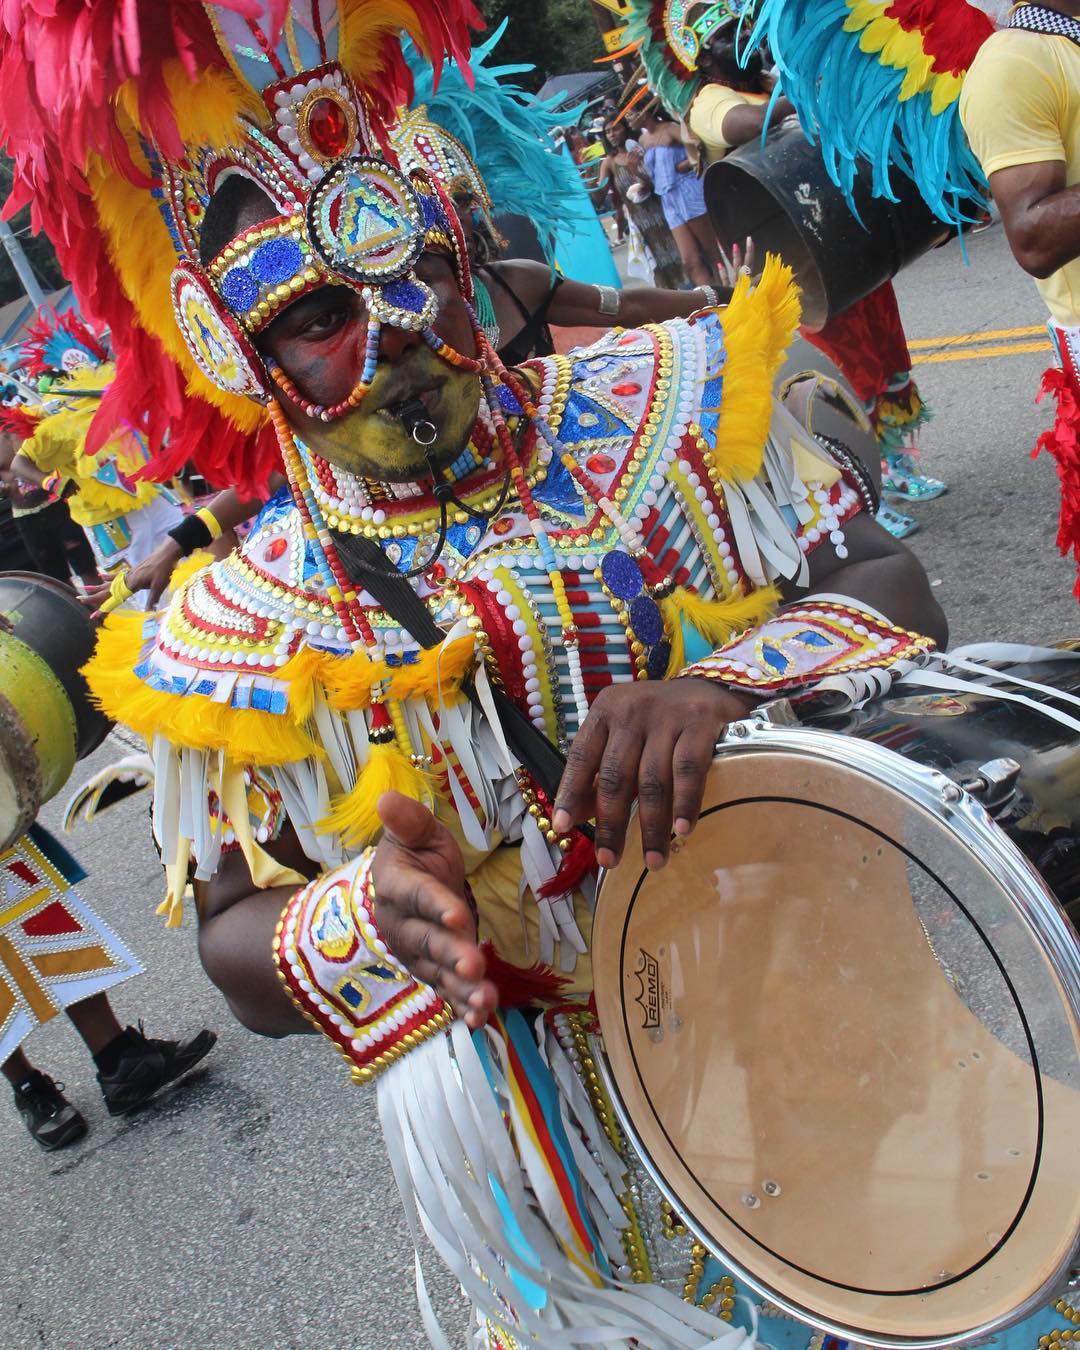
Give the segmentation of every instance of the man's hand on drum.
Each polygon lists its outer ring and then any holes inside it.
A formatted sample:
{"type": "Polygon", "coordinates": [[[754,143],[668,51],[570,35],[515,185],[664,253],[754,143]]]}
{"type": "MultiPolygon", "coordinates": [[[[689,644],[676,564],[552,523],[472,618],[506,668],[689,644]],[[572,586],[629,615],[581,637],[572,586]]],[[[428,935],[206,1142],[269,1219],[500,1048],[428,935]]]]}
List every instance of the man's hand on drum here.
{"type": "Polygon", "coordinates": [[[573,742],[555,804],[551,826],[560,833],[594,818],[596,856],[601,867],[614,868],[622,857],[632,804],[638,802],[638,821],[646,864],[651,870],[665,866],[672,833],[685,837],[697,823],[706,779],[720,733],[727,724],[747,715],[757,700],[700,678],[679,681],[614,685],[601,691],[573,742]]]}
{"type": "MultiPolygon", "coordinates": [[[[183,557],[183,550],[173,539],[166,537],[144,561],[128,570],[125,578],[132,595],[149,589],[148,605],[153,609],[168,586],[175,566],[183,557]]],[[[107,581],[100,586],[88,587],[82,603],[97,613],[109,598],[111,582],[107,581]]]]}

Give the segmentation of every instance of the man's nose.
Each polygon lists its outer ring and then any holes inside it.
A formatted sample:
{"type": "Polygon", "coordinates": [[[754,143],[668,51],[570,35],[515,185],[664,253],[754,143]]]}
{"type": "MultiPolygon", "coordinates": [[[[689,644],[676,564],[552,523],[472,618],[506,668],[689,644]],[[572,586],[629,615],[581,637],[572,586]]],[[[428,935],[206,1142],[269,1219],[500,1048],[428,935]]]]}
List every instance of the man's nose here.
{"type": "Polygon", "coordinates": [[[419,347],[424,342],[421,333],[413,329],[399,328],[383,322],[380,329],[380,359],[392,364],[400,360],[403,356],[419,347]]]}

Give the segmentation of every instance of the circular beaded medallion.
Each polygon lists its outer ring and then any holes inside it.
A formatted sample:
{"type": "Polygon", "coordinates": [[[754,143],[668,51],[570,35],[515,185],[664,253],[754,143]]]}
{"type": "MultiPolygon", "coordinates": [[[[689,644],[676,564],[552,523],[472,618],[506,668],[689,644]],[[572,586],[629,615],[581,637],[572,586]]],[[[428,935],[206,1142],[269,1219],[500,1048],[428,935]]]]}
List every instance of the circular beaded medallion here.
{"type": "Polygon", "coordinates": [[[230,393],[265,398],[264,384],[258,373],[260,364],[254,349],[231,318],[222,312],[218,300],[199,276],[182,265],[174,271],[172,281],[173,306],[179,328],[195,362],[206,376],[220,388],[230,393]]]}
{"type": "Polygon", "coordinates": [[[399,173],[374,158],[354,158],[342,161],[328,172],[313,192],[308,207],[308,230],[313,245],[329,268],[363,285],[378,285],[403,276],[415,262],[424,246],[424,216],[416,189],[399,173]]]}

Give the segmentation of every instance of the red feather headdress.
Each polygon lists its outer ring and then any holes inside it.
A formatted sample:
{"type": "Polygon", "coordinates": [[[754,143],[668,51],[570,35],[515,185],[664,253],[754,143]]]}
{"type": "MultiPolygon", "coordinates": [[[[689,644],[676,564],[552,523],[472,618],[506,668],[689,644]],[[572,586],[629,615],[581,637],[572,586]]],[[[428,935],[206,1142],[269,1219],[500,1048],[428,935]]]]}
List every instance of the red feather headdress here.
{"type": "Polygon", "coordinates": [[[337,82],[360,119],[349,123],[353,153],[379,153],[396,108],[411,95],[411,79],[399,45],[404,30],[437,69],[447,57],[465,65],[477,14],[471,0],[227,0],[207,5],[186,0],[0,0],[0,139],[15,163],[14,187],[5,212],[31,206],[33,226],[48,233],[87,318],[109,328],[118,371],[91,428],[88,447],[103,445],[121,423],[141,426],[155,452],[155,472],[165,477],[191,459],[211,481],[257,492],[277,460],[277,447],[263,407],[211,380],[180,335],[169,278],[176,263],[191,262],[208,193],[202,176],[208,155],[249,154],[252,138],[263,137],[273,154],[292,156],[297,180],[306,183],[302,148],[278,115],[282,89],[302,94],[306,75],[337,82]]]}

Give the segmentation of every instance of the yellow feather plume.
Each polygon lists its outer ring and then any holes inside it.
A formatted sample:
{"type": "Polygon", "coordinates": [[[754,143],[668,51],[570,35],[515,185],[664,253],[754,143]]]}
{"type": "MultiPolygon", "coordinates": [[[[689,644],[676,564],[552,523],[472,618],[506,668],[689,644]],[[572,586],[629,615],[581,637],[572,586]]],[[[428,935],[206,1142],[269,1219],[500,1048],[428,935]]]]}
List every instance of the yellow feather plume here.
{"type": "Polygon", "coordinates": [[[718,313],[725,335],[726,354],[722,400],[713,462],[724,478],[752,479],[761,467],[764,447],[772,414],[772,397],[775,378],[799,321],[800,307],[792,270],[771,254],[766,259],[759,282],[753,288],[748,277],[740,277],[729,305],[718,313]]]}
{"type": "Polygon", "coordinates": [[[715,649],[730,641],[734,636],[766,621],[775,611],[781,599],[776,587],[768,586],[745,595],[735,594],[723,600],[708,600],[681,587],[660,602],[666,634],[671,644],[671,655],[665,678],[672,678],[686,667],[684,622],[694,629],[715,649]]]}
{"type": "Polygon", "coordinates": [[[383,792],[396,791],[428,805],[433,799],[431,778],[415,767],[394,744],[371,745],[368,759],[355,786],[349,793],[333,799],[329,813],[317,828],[324,833],[337,833],[348,848],[362,847],[373,841],[382,829],[376,808],[383,792]]]}
{"type": "Polygon", "coordinates": [[[475,647],[475,639],[471,635],[457,639],[449,645],[431,648],[420,653],[417,662],[392,669],[389,690],[391,698],[402,700],[418,695],[434,698],[440,694],[444,698],[457,692],[464,677],[472,667],[475,647]]]}

